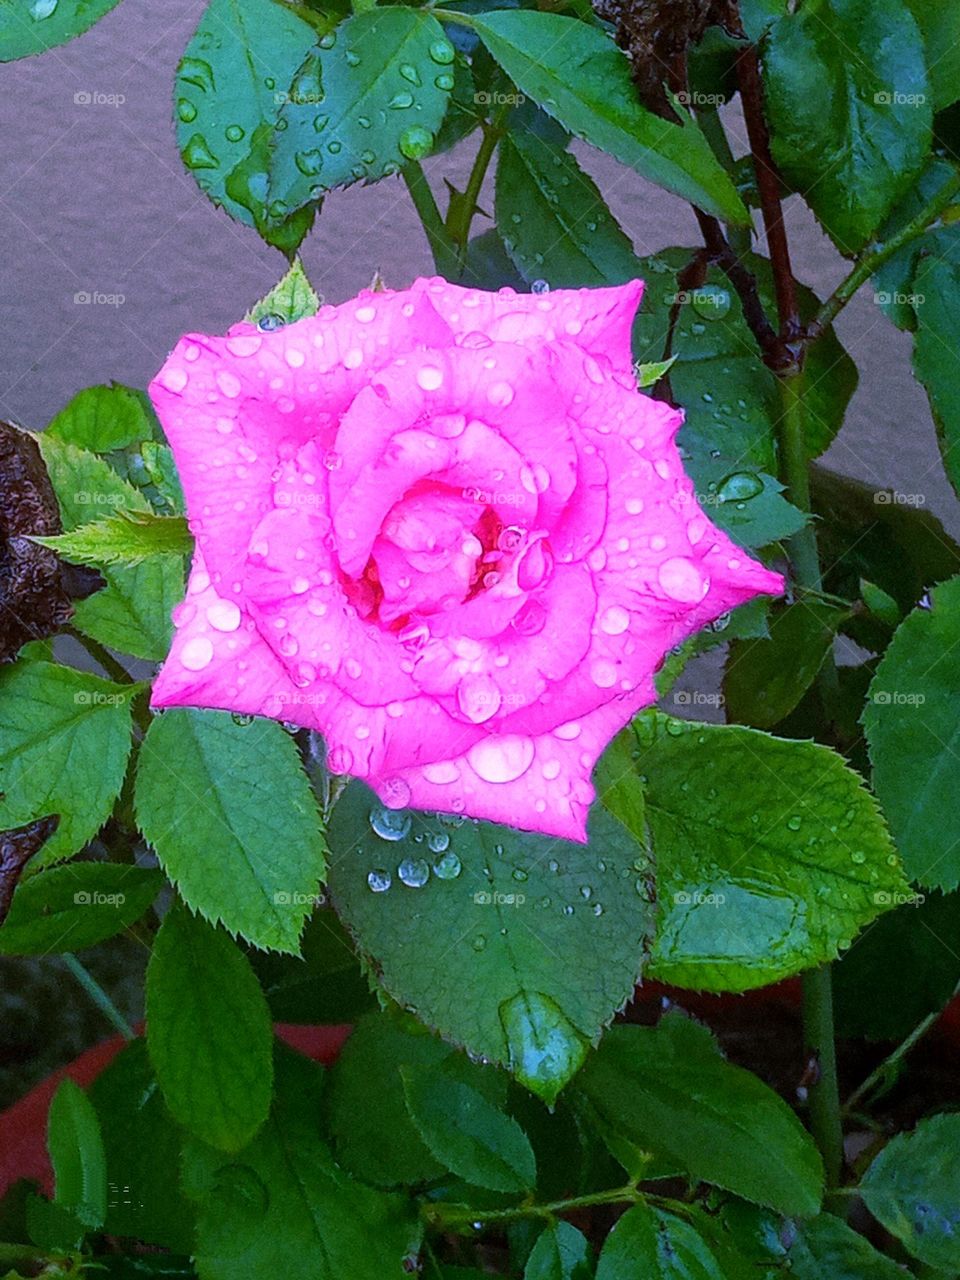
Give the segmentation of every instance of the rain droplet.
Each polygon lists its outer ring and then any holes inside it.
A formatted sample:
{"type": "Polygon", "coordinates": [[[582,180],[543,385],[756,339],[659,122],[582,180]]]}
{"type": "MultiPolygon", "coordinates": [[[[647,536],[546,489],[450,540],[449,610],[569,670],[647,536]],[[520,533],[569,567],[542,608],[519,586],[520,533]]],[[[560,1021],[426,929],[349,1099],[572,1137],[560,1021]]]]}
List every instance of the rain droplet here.
{"type": "Polygon", "coordinates": [[[789,830],[796,832],[800,830],[802,823],[801,817],[797,815],[793,815],[788,820],[786,824],[789,830]]]}
{"type": "Polygon", "coordinates": [[[370,889],[377,894],[389,890],[392,884],[392,877],[389,871],[381,868],[377,868],[370,871],[367,877],[367,882],[370,889]]]}
{"type": "MultiPolygon", "coordinates": [[[[472,946],[475,951],[479,952],[484,950],[486,946],[486,937],[482,934],[476,934],[472,941],[472,946]]],[[[482,1224],[473,1224],[478,1228],[482,1226],[482,1224]]]]}
{"type": "Polygon", "coordinates": [[[399,865],[397,872],[399,878],[407,887],[416,888],[423,887],[428,881],[430,874],[430,867],[426,860],[409,858],[403,860],[399,865]]]}
{"type": "Polygon", "coordinates": [[[461,860],[455,852],[448,850],[435,859],[433,865],[433,872],[441,880],[451,880],[456,878],[461,874],[462,866],[461,860]]]}
{"type": "Polygon", "coordinates": [[[426,156],[432,148],[434,143],[433,133],[421,126],[411,126],[401,133],[398,143],[401,153],[409,159],[418,160],[426,156]]]}
{"type": "Polygon", "coordinates": [[[306,176],[312,176],[318,174],[323,166],[323,157],[320,148],[313,148],[296,152],[294,158],[297,169],[306,176]]]}
{"type": "Polygon", "coordinates": [[[197,109],[193,103],[184,98],[179,98],[177,105],[177,113],[180,120],[185,123],[190,123],[197,117],[197,109]]]}
{"type": "Polygon", "coordinates": [[[442,65],[448,65],[454,61],[455,53],[453,46],[448,42],[444,40],[437,40],[431,44],[429,51],[430,58],[435,62],[442,65]]]}
{"type": "Polygon", "coordinates": [[[388,103],[388,107],[393,110],[403,110],[408,109],[414,105],[414,97],[408,91],[401,91],[394,95],[388,103]]]}
{"type": "Polygon", "coordinates": [[[257,322],[257,328],[262,332],[273,332],[283,327],[285,323],[283,317],[275,313],[270,313],[261,317],[257,322]]]}
{"type": "Polygon", "coordinates": [[[402,78],[415,86],[420,86],[422,82],[419,72],[415,66],[408,63],[400,64],[399,73],[402,78]]]}
{"type": "Polygon", "coordinates": [[[532,293],[538,295],[543,295],[548,293],[550,289],[549,282],[543,279],[538,279],[533,281],[530,287],[532,293]]]}
{"type": "Polygon", "coordinates": [[[225,132],[226,139],[231,142],[237,142],[243,139],[245,135],[245,131],[241,125],[233,124],[226,127],[225,132]]]}
{"type": "Polygon", "coordinates": [[[722,480],[717,491],[717,498],[722,503],[733,501],[746,501],[763,492],[763,481],[755,474],[748,472],[734,472],[722,480]]]}
{"type": "Polygon", "coordinates": [[[204,137],[196,132],[187,142],[182,149],[181,153],[184,164],[192,170],[213,169],[219,166],[219,160],[209,147],[204,137]]]}
{"type": "Polygon", "coordinates": [[[410,813],[380,806],[371,810],[369,816],[370,825],[375,834],[382,839],[391,842],[397,842],[406,838],[411,829],[412,821],[410,813]]]}

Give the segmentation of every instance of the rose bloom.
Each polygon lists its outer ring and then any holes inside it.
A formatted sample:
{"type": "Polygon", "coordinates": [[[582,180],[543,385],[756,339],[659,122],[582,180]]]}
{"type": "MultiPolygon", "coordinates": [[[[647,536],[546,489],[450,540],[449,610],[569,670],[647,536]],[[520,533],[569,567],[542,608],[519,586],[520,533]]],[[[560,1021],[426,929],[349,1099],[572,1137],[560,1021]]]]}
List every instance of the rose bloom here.
{"type": "Polygon", "coordinates": [[[180,341],[149,389],[178,465],[197,546],[186,598],[175,610],[176,637],[153,689],[153,705],[218,708],[296,723],[322,732],[331,770],[365,779],[385,805],[455,812],[579,840],[585,839],[593,766],[611,737],[656,696],[653,677],[667,652],[695,630],[759,593],[780,593],[783,579],[748,557],[706,518],[673,441],[683,415],[637,390],[629,339],[643,284],[528,295],[467,289],[433,278],[399,292],[372,292],[272,332],[237,323],[225,337],[190,334],[180,341]]]}

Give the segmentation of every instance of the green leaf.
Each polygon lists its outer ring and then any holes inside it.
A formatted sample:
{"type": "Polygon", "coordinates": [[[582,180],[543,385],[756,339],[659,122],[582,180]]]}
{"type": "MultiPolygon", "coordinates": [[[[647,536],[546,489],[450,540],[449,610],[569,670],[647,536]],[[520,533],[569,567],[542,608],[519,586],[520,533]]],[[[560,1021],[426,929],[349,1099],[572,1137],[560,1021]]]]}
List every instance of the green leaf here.
{"type": "Polygon", "coordinates": [[[676,356],[672,356],[667,360],[644,363],[638,363],[635,368],[639,388],[648,388],[654,385],[668,372],[676,360],[676,356]]]}
{"type": "Polygon", "coordinates": [[[9,913],[0,930],[0,955],[45,955],[51,952],[81,950],[113,936],[140,919],[154,900],[163,884],[163,875],[152,869],[114,863],[74,862],[29,877],[18,884],[9,913]]]}
{"type": "Polygon", "coordinates": [[[78,851],[92,839],[109,816],[123,780],[131,745],[131,700],[142,686],[120,686],[50,662],[20,662],[0,672],[0,775],[3,779],[3,792],[0,798],[0,829],[13,828],[53,813],[60,814],[60,824],[32,865],[36,866],[58,861],[78,851]]]}
{"type": "Polygon", "coordinates": [[[182,1135],[163,1101],[148,1057],[146,1042],[140,1038],[126,1046],[90,1086],[90,1098],[100,1120],[104,1143],[108,1183],[112,1192],[107,1205],[104,1229],[108,1234],[159,1245],[178,1253],[189,1255],[194,1247],[194,1205],[184,1198],[179,1186],[182,1135]]]}
{"type": "Polygon", "coordinates": [[[0,62],[5,62],[44,52],[85,32],[117,5],[120,0],[0,0],[0,62]]]}
{"type": "Polygon", "coordinates": [[[590,1273],[590,1246],[582,1233],[569,1223],[559,1220],[547,1225],[537,1239],[528,1259],[524,1272],[524,1280],[586,1280],[590,1273]]]}
{"type": "Polygon", "coordinates": [[[410,1274],[403,1261],[417,1255],[421,1231],[406,1199],[374,1190],[349,1177],[336,1164],[318,1131],[323,1076],[319,1067],[296,1054],[280,1050],[276,1064],[276,1099],[267,1123],[237,1161],[195,1148],[186,1156],[186,1188],[201,1201],[195,1264],[201,1280],[275,1280],[279,1276],[310,1276],[312,1280],[401,1280],[410,1274]]]}
{"type": "Polygon", "coordinates": [[[507,251],[526,282],[543,278],[553,287],[577,287],[625,282],[637,275],[637,261],[631,244],[607,206],[598,188],[563,146],[525,129],[516,129],[501,139],[496,179],[496,221],[507,251]]]}
{"type": "Polygon", "coordinates": [[[951,890],[960,885],[960,846],[947,817],[954,814],[960,767],[955,752],[960,736],[960,709],[956,695],[960,678],[960,653],[956,647],[960,631],[960,578],[954,578],[933,591],[929,608],[915,609],[897,630],[871,684],[863,720],[874,770],[873,782],[910,878],[928,886],[951,890]]]}
{"type": "Polygon", "coordinates": [[[902,0],[818,0],[780,18],[771,29],[764,51],[765,89],[773,155],[786,181],[804,196],[840,251],[851,256],[863,247],[916,176],[931,146],[932,113],[923,42],[917,23],[902,0]]]}
{"type": "Polygon", "coordinates": [[[114,384],[89,387],[79,392],[51,421],[44,434],[98,454],[121,449],[149,438],[153,433],[153,425],[139,393],[128,387],[114,384]]]}
{"type": "Polygon", "coordinates": [[[361,180],[372,181],[397,172],[407,159],[420,159],[432,150],[446,111],[454,81],[452,69],[455,53],[436,18],[424,10],[401,7],[375,8],[350,17],[308,54],[299,69],[273,135],[269,191],[271,216],[303,207],[325,191],[361,180]]]}
{"type": "Polygon", "coordinates": [[[221,923],[259,947],[296,953],[303,923],[314,905],[325,868],[324,849],[315,802],[292,740],[275,722],[258,720],[246,725],[236,724],[227,713],[173,709],[154,720],[141,748],[135,797],[139,826],[188,905],[212,923],[221,923]]]}
{"type": "Polygon", "coordinates": [[[638,1203],[618,1221],[608,1236],[601,1251],[595,1280],[728,1280],[728,1273],[722,1270],[709,1245],[691,1224],[673,1215],[638,1203]]]}
{"type": "Polygon", "coordinates": [[[598,805],[591,815],[591,843],[583,845],[447,816],[386,813],[366,786],[353,782],[338,801],[330,825],[331,868],[329,886],[336,907],[386,992],[446,1038],[493,1063],[509,1065],[523,1083],[551,1103],[580,1065],[588,1044],[633,990],[652,923],[645,878],[646,860],[634,837],[598,805]]]}
{"type": "Polygon", "coordinates": [[[446,1168],[424,1144],[408,1112],[401,1071],[450,1072],[449,1079],[467,1082],[491,1104],[502,1108],[506,1093],[506,1076],[476,1065],[410,1018],[375,1012],[361,1019],[343,1048],[331,1073],[329,1115],[338,1158],[347,1170],[363,1180],[383,1187],[432,1181],[442,1175],[446,1168]],[[372,1095],[378,1100],[375,1108],[368,1106],[372,1095]]]}
{"type": "Polygon", "coordinates": [[[102,1226],[106,1215],[107,1189],[105,1156],[97,1114],[85,1093],[71,1079],[64,1079],[51,1100],[48,1118],[47,1144],[54,1175],[56,1205],[75,1214],[86,1227],[96,1229],[102,1226]]]}
{"type": "Polygon", "coordinates": [[[936,239],[931,246],[934,251],[920,258],[912,284],[916,328],[913,363],[916,376],[926,390],[936,425],[945,470],[955,490],[960,491],[960,358],[954,338],[960,319],[960,252],[952,257],[943,257],[936,239]]]}
{"type": "Polygon", "coordinates": [[[960,98],[960,11],[952,0],[905,0],[916,21],[924,40],[928,76],[934,111],[942,111],[960,98]]]}
{"type": "Polygon", "coordinates": [[[789,1274],[797,1280],[851,1280],[905,1280],[905,1271],[890,1258],[880,1253],[862,1236],[840,1219],[828,1214],[821,1214],[810,1221],[799,1225],[788,1251],[789,1274]]]}
{"type": "Polygon", "coordinates": [[[471,18],[471,23],[497,62],[518,87],[574,135],[607,152],[656,183],[726,221],[748,226],[748,215],[730,179],[691,116],[678,107],[679,123],[671,123],[645,109],[639,102],[626,57],[600,28],[562,15],[525,10],[494,10],[471,18]]]}
{"type": "Polygon", "coordinates": [[[147,972],[146,989],[147,1043],[159,1084],[171,1113],[190,1133],[222,1151],[237,1152],[248,1143],[263,1123],[270,1109],[272,1082],[272,1024],[268,1006],[248,960],[225,932],[206,923],[176,903],[167,913],[155,942],[147,972]]]}
{"type": "Polygon", "coordinates": [[[763,472],[738,467],[735,461],[713,449],[707,457],[701,455],[687,463],[686,469],[696,485],[699,501],[709,512],[712,520],[741,546],[750,549],[760,548],[789,538],[804,526],[807,517],[782,496],[784,487],[776,478],[763,472]]]}
{"type": "Polygon", "coordinates": [[[889,1142],[875,1159],[861,1181],[860,1193],[869,1210],[914,1256],[930,1266],[954,1273],[960,1266],[960,1235],[957,1230],[960,1199],[960,1167],[956,1155],[960,1140],[960,1113],[933,1116],[920,1122],[912,1133],[898,1135],[889,1142]]]}
{"type": "Polygon", "coordinates": [[[286,325],[316,314],[321,304],[321,300],[310,282],[298,256],[280,281],[246,313],[245,319],[255,324],[265,317],[279,317],[286,325]]]}
{"type": "Polygon", "coordinates": [[[906,901],[877,921],[834,969],[835,1003],[839,1034],[844,1037],[863,1037],[878,1041],[904,1039],[925,1017],[945,1007],[960,983],[960,894],[906,894],[906,901]],[[883,1000],[876,999],[878,990],[883,992],[883,1000]]]}
{"type": "Polygon", "coordinates": [[[473,1185],[509,1193],[530,1190],[536,1183],[536,1160],[528,1139],[516,1121],[489,1103],[478,1090],[437,1070],[401,1068],[408,1111],[421,1140],[442,1166],[473,1185]]]}
{"type": "Polygon", "coordinates": [[[301,941],[301,955],[293,956],[272,952],[251,951],[250,959],[266,996],[275,1021],[312,1024],[341,1024],[355,1022],[377,1003],[349,939],[332,908],[317,909],[307,922],[301,941]]]}
{"type": "Polygon", "coordinates": [[[708,1181],[745,1199],[787,1214],[810,1215],[818,1211],[823,1190],[823,1168],[817,1149],[797,1117],[780,1097],[753,1074],[723,1060],[709,1031],[679,1014],[670,1014],[655,1027],[617,1026],[610,1030],[584,1068],[577,1083],[607,1124],[642,1149],[673,1159],[694,1180],[708,1181]]]}
{"type": "Polygon", "coordinates": [[[768,730],[783,721],[797,705],[816,679],[841,624],[849,614],[850,610],[813,598],[798,600],[771,614],[768,638],[737,640],[729,648],[723,683],[728,719],[768,730]]]}
{"type": "Polygon", "coordinates": [[[306,210],[289,219],[272,217],[267,194],[271,136],[296,72],[317,36],[314,30],[289,7],[270,0],[211,0],[178,66],[175,90],[177,139],[183,161],[208,197],[239,221],[255,228],[265,240],[291,253],[310,229],[315,211],[306,210]]]}
{"type": "MultiPolygon", "coordinates": [[[[184,567],[181,555],[169,555],[132,567],[107,568],[102,572],[108,587],[77,603],[73,623],[79,630],[111,648],[150,660],[162,660],[168,652],[172,627],[169,614],[183,595],[184,567]]],[[[99,520],[116,509],[147,514],[152,510],[144,495],[118,475],[105,460],[95,454],[44,432],[36,437],[60,506],[65,531],[69,532],[99,520]]]]}
{"type": "Polygon", "coordinates": [[[696,724],[647,713],[635,722],[639,742],[638,767],[645,778],[649,852],[657,867],[658,929],[648,972],[666,982],[695,989],[739,991],[767,984],[836,957],[861,928],[889,907],[892,896],[907,889],[874,798],[836,752],[814,743],[782,739],[740,726],[696,724]]]}
{"type": "Polygon", "coordinates": [[[50,537],[35,537],[33,541],[52,548],[65,560],[78,564],[94,565],[100,567],[142,564],[145,560],[162,555],[187,555],[193,551],[193,540],[185,518],[180,516],[164,516],[120,510],[103,520],[85,525],[72,532],[50,537]]]}
{"type": "MultiPolygon", "coordinates": [[[[708,483],[730,474],[756,470],[777,475],[776,428],[781,412],[779,391],[774,375],[763,365],[757,344],[743,317],[740,301],[723,273],[711,266],[702,285],[681,289],[676,277],[689,263],[694,252],[686,248],[670,248],[639,260],[637,269],[647,286],[634,328],[634,355],[639,362],[660,359],[664,353],[673,315],[677,316],[670,348],[678,357],[669,374],[674,399],[685,409],[685,423],[678,438],[692,468],[699,467],[708,483]],[[716,474],[721,460],[726,470],[716,474]]],[[[808,452],[812,458],[826,449],[842,424],[847,405],[857,385],[857,368],[830,328],[810,349],[806,363],[807,376],[805,401],[808,452]]],[[[744,261],[756,277],[761,300],[768,316],[776,316],[775,290],[769,260],[749,254],[744,261]]],[[[811,321],[820,304],[813,291],[801,285],[797,291],[802,320],[811,321]]]]}

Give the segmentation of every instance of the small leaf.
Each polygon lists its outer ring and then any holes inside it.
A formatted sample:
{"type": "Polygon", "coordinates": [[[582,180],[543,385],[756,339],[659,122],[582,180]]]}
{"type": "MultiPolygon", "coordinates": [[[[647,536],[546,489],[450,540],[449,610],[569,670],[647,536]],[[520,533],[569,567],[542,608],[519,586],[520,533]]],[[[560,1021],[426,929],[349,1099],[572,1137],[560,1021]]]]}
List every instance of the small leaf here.
{"type": "Polygon", "coordinates": [[[631,243],[607,207],[598,188],[563,146],[522,128],[507,134],[500,143],[496,182],[496,215],[498,228],[511,259],[527,282],[543,278],[553,287],[577,287],[625,282],[637,275],[637,262],[631,243]]]}
{"type": "Polygon", "coordinates": [[[61,817],[57,829],[34,861],[34,866],[60,860],[78,851],[94,837],[108,817],[123,781],[131,745],[131,701],[143,686],[114,684],[50,662],[20,662],[0,672],[0,775],[3,779],[3,793],[0,797],[0,827],[15,827],[54,813],[61,817]]]}
{"type": "Polygon", "coordinates": [[[161,516],[139,512],[119,510],[107,519],[85,525],[72,532],[50,537],[34,537],[34,541],[56,550],[62,559],[75,563],[106,567],[137,565],[150,558],[163,555],[190,555],[194,544],[185,518],[178,516],[161,516]]]}
{"type": "Polygon", "coordinates": [[[771,728],[783,721],[797,705],[816,679],[841,624],[849,615],[849,610],[814,598],[799,600],[771,613],[768,637],[736,641],[729,648],[723,684],[728,719],[765,729],[771,728]]]}
{"type": "Polygon", "coordinates": [[[960,739],[960,709],[956,695],[960,682],[960,578],[954,578],[933,591],[929,608],[915,609],[897,630],[871,684],[863,720],[874,770],[873,782],[910,878],[930,887],[952,890],[960,884],[960,849],[953,819],[960,769],[955,751],[960,739]]]}
{"type": "Polygon", "coordinates": [[[860,1194],[872,1214],[918,1259],[930,1266],[953,1274],[960,1266],[960,1236],[957,1229],[958,1205],[960,1201],[960,1166],[956,1158],[960,1137],[960,1114],[942,1114],[920,1121],[913,1133],[899,1134],[886,1145],[870,1166],[860,1184],[860,1194]]]}
{"type": "Polygon", "coordinates": [[[181,157],[203,191],[235,219],[255,228],[267,241],[288,252],[295,250],[310,228],[314,215],[312,208],[287,219],[272,220],[268,212],[267,189],[271,134],[296,72],[316,38],[315,30],[290,7],[270,0],[210,0],[178,66],[175,90],[175,117],[181,157]]]}
{"type": "Polygon", "coordinates": [[[75,1214],[86,1227],[94,1230],[102,1226],[106,1215],[107,1189],[105,1156],[97,1115],[85,1093],[71,1079],[65,1079],[59,1086],[51,1102],[48,1119],[47,1143],[54,1176],[56,1205],[75,1214]]]}
{"type": "Polygon", "coordinates": [[[639,388],[648,388],[654,385],[669,372],[677,357],[675,355],[666,360],[643,363],[637,363],[635,369],[639,388]]]}
{"type": "Polygon", "coordinates": [[[296,953],[303,922],[315,903],[326,864],[316,805],[292,740],[275,722],[258,720],[246,726],[235,723],[227,713],[173,709],[154,720],[140,749],[135,798],[139,826],[188,905],[212,923],[219,923],[260,947],[296,953]]]}
{"type": "Polygon", "coordinates": [[[110,453],[150,438],[153,434],[154,426],[141,394],[130,388],[117,384],[92,386],[80,391],[49,423],[44,435],[98,454],[110,453]]]}
{"type": "Polygon", "coordinates": [[[695,1181],[708,1181],[745,1199],[787,1214],[809,1215],[818,1211],[823,1189],[823,1169],[817,1149],[794,1113],[780,1097],[751,1073],[723,1060],[708,1030],[675,1013],[664,1018],[657,1027],[617,1026],[609,1031],[578,1077],[578,1084],[606,1124],[640,1148],[673,1160],[695,1181]]]}
{"type": "Polygon", "coordinates": [[[608,1236],[601,1251],[596,1273],[596,1280],[730,1280],[728,1273],[722,1270],[709,1245],[691,1224],[673,1215],[638,1203],[623,1216],[608,1236]]]}
{"type": "Polygon", "coordinates": [[[315,314],[321,305],[321,300],[309,280],[298,256],[281,280],[246,313],[245,320],[256,323],[267,317],[279,317],[286,325],[315,314]]]}
{"type": "Polygon", "coordinates": [[[916,176],[930,148],[932,114],[923,42],[918,26],[903,0],[875,0],[866,7],[858,0],[825,0],[784,15],[773,25],[764,48],[764,76],[773,155],[785,179],[804,196],[841,252],[852,256],[866,243],[916,176]]]}
{"type": "Polygon", "coordinates": [[[223,1151],[237,1152],[251,1140],[269,1113],[272,1087],[272,1024],[267,1004],[247,958],[226,934],[176,904],[168,911],[155,941],[146,979],[147,1044],[157,1079],[171,1113],[190,1133],[223,1151]]]}
{"type": "MultiPolygon", "coordinates": [[[[119,0],[3,0],[3,20],[0,26],[0,63],[41,53],[64,43],[85,32],[116,6],[119,0]]],[[[88,95],[82,95],[79,100],[81,104],[90,100],[88,95]]]]}
{"type": "Polygon", "coordinates": [[[407,160],[420,159],[432,151],[447,108],[454,81],[452,69],[455,53],[436,17],[424,10],[389,5],[353,15],[306,54],[294,77],[271,140],[269,210],[272,218],[306,206],[324,192],[359,180],[372,181],[396,173],[407,160]]]}
{"type": "Polygon", "coordinates": [[[561,1220],[548,1224],[539,1236],[529,1256],[524,1272],[524,1280],[586,1280],[590,1273],[590,1246],[582,1233],[569,1223],[561,1220]]]}
{"type": "Polygon", "coordinates": [[[714,155],[695,121],[680,108],[680,123],[671,123],[645,109],[638,100],[626,56],[600,27],[554,13],[507,9],[488,11],[470,21],[497,62],[518,87],[574,135],[608,152],[652,181],[728,222],[748,225],[748,215],[730,179],[714,155]]]}
{"type": "Polygon", "coordinates": [[[406,1103],[402,1072],[450,1070],[452,1078],[468,1082],[491,1104],[501,1108],[506,1098],[506,1078],[502,1073],[476,1065],[409,1017],[377,1012],[362,1018],[346,1043],[332,1071],[329,1098],[330,1123],[339,1161],[356,1177],[382,1187],[433,1181],[447,1169],[427,1148],[413,1124],[406,1103]],[[368,1106],[371,1095],[378,1101],[375,1109],[368,1106]]]}
{"type": "Polygon", "coordinates": [[[82,950],[113,936],[142,917],[163,886],[163,875],[156,870],[116,863],[72,862],[29,877],[17,888],[9,915],[0,930],[0,955],[44,955],[54,952],[82,950]]]}
{"type": "Polygon", "coordinates": [[[195,1264],[200,1280],[273,1280],[282,1276],[309,1276],[324,1280],[403,1280],[419,1251],[420,1228],[406,1198],[373,1190],[340,1170],[319,1134],[323,1071],[302,1056],[280,1049],[276,1060],[276,1096],[269,1120],[238,1160],[197,1146],[188,1150],[185,1157],[185,1188],[200,1204],[195,1264]]]}
{"type": "Polygon", "coordinates": [[[890,907],[894,895],[908,890],[875,801],[837,753],[818,744],[777,738],[740,726],[696,724],[646,713],[635,722],[639,743],[637,766],[645,776],[649,852],[657,867],[658,929],[650,966],[657,979],[693,989],[739,991],[761,986],[836,957],[860,929],[890,907]]]}
{"type": "Polygon", "coordinates": [[[528,1190],[536,1183],[536,1161],[529,1141],[517,1122],[492,1105],[476,1089],[441,1072],[407,1067],[401,1071],[408,1110],[421,1139],[441,1165],[473,1185],[510,1193],[528,1190]]]}
{"type": "Polygon", "coordinates": [[[110,1235],[159,1245],[185,1256],[193,1252],[194,1206],[180,1192],[179,1179],[183,1135],[167,1109],[148,1058],[146,1042],[141,1038],[128,1044],[92,1083],[89,1095],[100,1120],[104,1142],[108,1183],[114,1193],[109,1197],[103,1229],[110,1235]]]}
{"type": "Polygon", "coordinates": [[[384,990],[446,1038],[493,1063],[510,1066],[526,1086],[551,1102],[580,1064],[587,1045],[633,991],[653,918],[646,877],[647,860],[631,832],[597,804],[591,814],[591,843],[583,845],[445,815],[385,811],[370,790],[353,782],[337,803],[330,825],[331,866],[329,884],[334,904],[384,990]]]}
{"type": "MultiPolygon", "coordinates": [[[[73,624],[84,633],[110,647],[146,659],[159,661],[168,653],[171,630],[170,613],[183,594],[184,569],[182,556],[170,554],[133,567],[107,568],[102,572],[108,587],[77,603],[73,624]]],[[[150,515],[151,508],[146,498],[99,456],[45,432],[36,437],[61,509],[64,528],[68,533],[99,520],[116,509],[150,515]]]]}

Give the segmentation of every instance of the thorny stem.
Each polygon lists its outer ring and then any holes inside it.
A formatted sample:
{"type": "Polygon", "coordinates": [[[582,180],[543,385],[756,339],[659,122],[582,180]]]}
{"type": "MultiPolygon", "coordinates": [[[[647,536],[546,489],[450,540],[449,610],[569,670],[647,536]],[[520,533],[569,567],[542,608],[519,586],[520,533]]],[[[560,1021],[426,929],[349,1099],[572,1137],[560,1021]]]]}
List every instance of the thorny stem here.
{"type": "Polygon", "coordinates": [[[460,263],[457,246],[446,227],[422,167],[418,161],[410,160],[403,166],[402,175],[428,240],[437,271],[446,278],[454,279],[459,275],[460,263]]]}
{"type": "Polygon", "coordinates": [[[470,230],[484,180],[492,158],[503,135],[503,123],[510,107],[504,103],[491,122],[482,126],[483,135],[475,157],[464,193],[458,202],[451,204],[446,228],[456,244],[459,267],[461,272],[465,261],[470,230]]]}
{"type": "Polygon", "coordinates": [[[428,1203],[421,1205],[421,1215],[430,1226],[443,1230],[471,1227],[475,1224],[490,1226],[503,1224],[526,1218],[551,1218],[557,1215],[594,1206],[626,1203],[633,1204],[646,1199],[634,1183],[626,1186],[542,1204],[529,1202],[503,1209],[489,1210],[478,1210],[465,1206],[428,1203]]]}
{"type": "MultiPolygon", "coordinates": [[[[916,1045],[939,1020],[943,1011],[942,1007],[926,1016],[910,1033],[870,1074],[849,1096],[843,1108],[844,1115],[851,1113],[860,1101],[880,1088],[873,1100],[876,1101],[886,1093],[895,1081],[901,1062],[916,1045]]],[[[950,998],[960,994],[960,983],[950,998]]]]}

